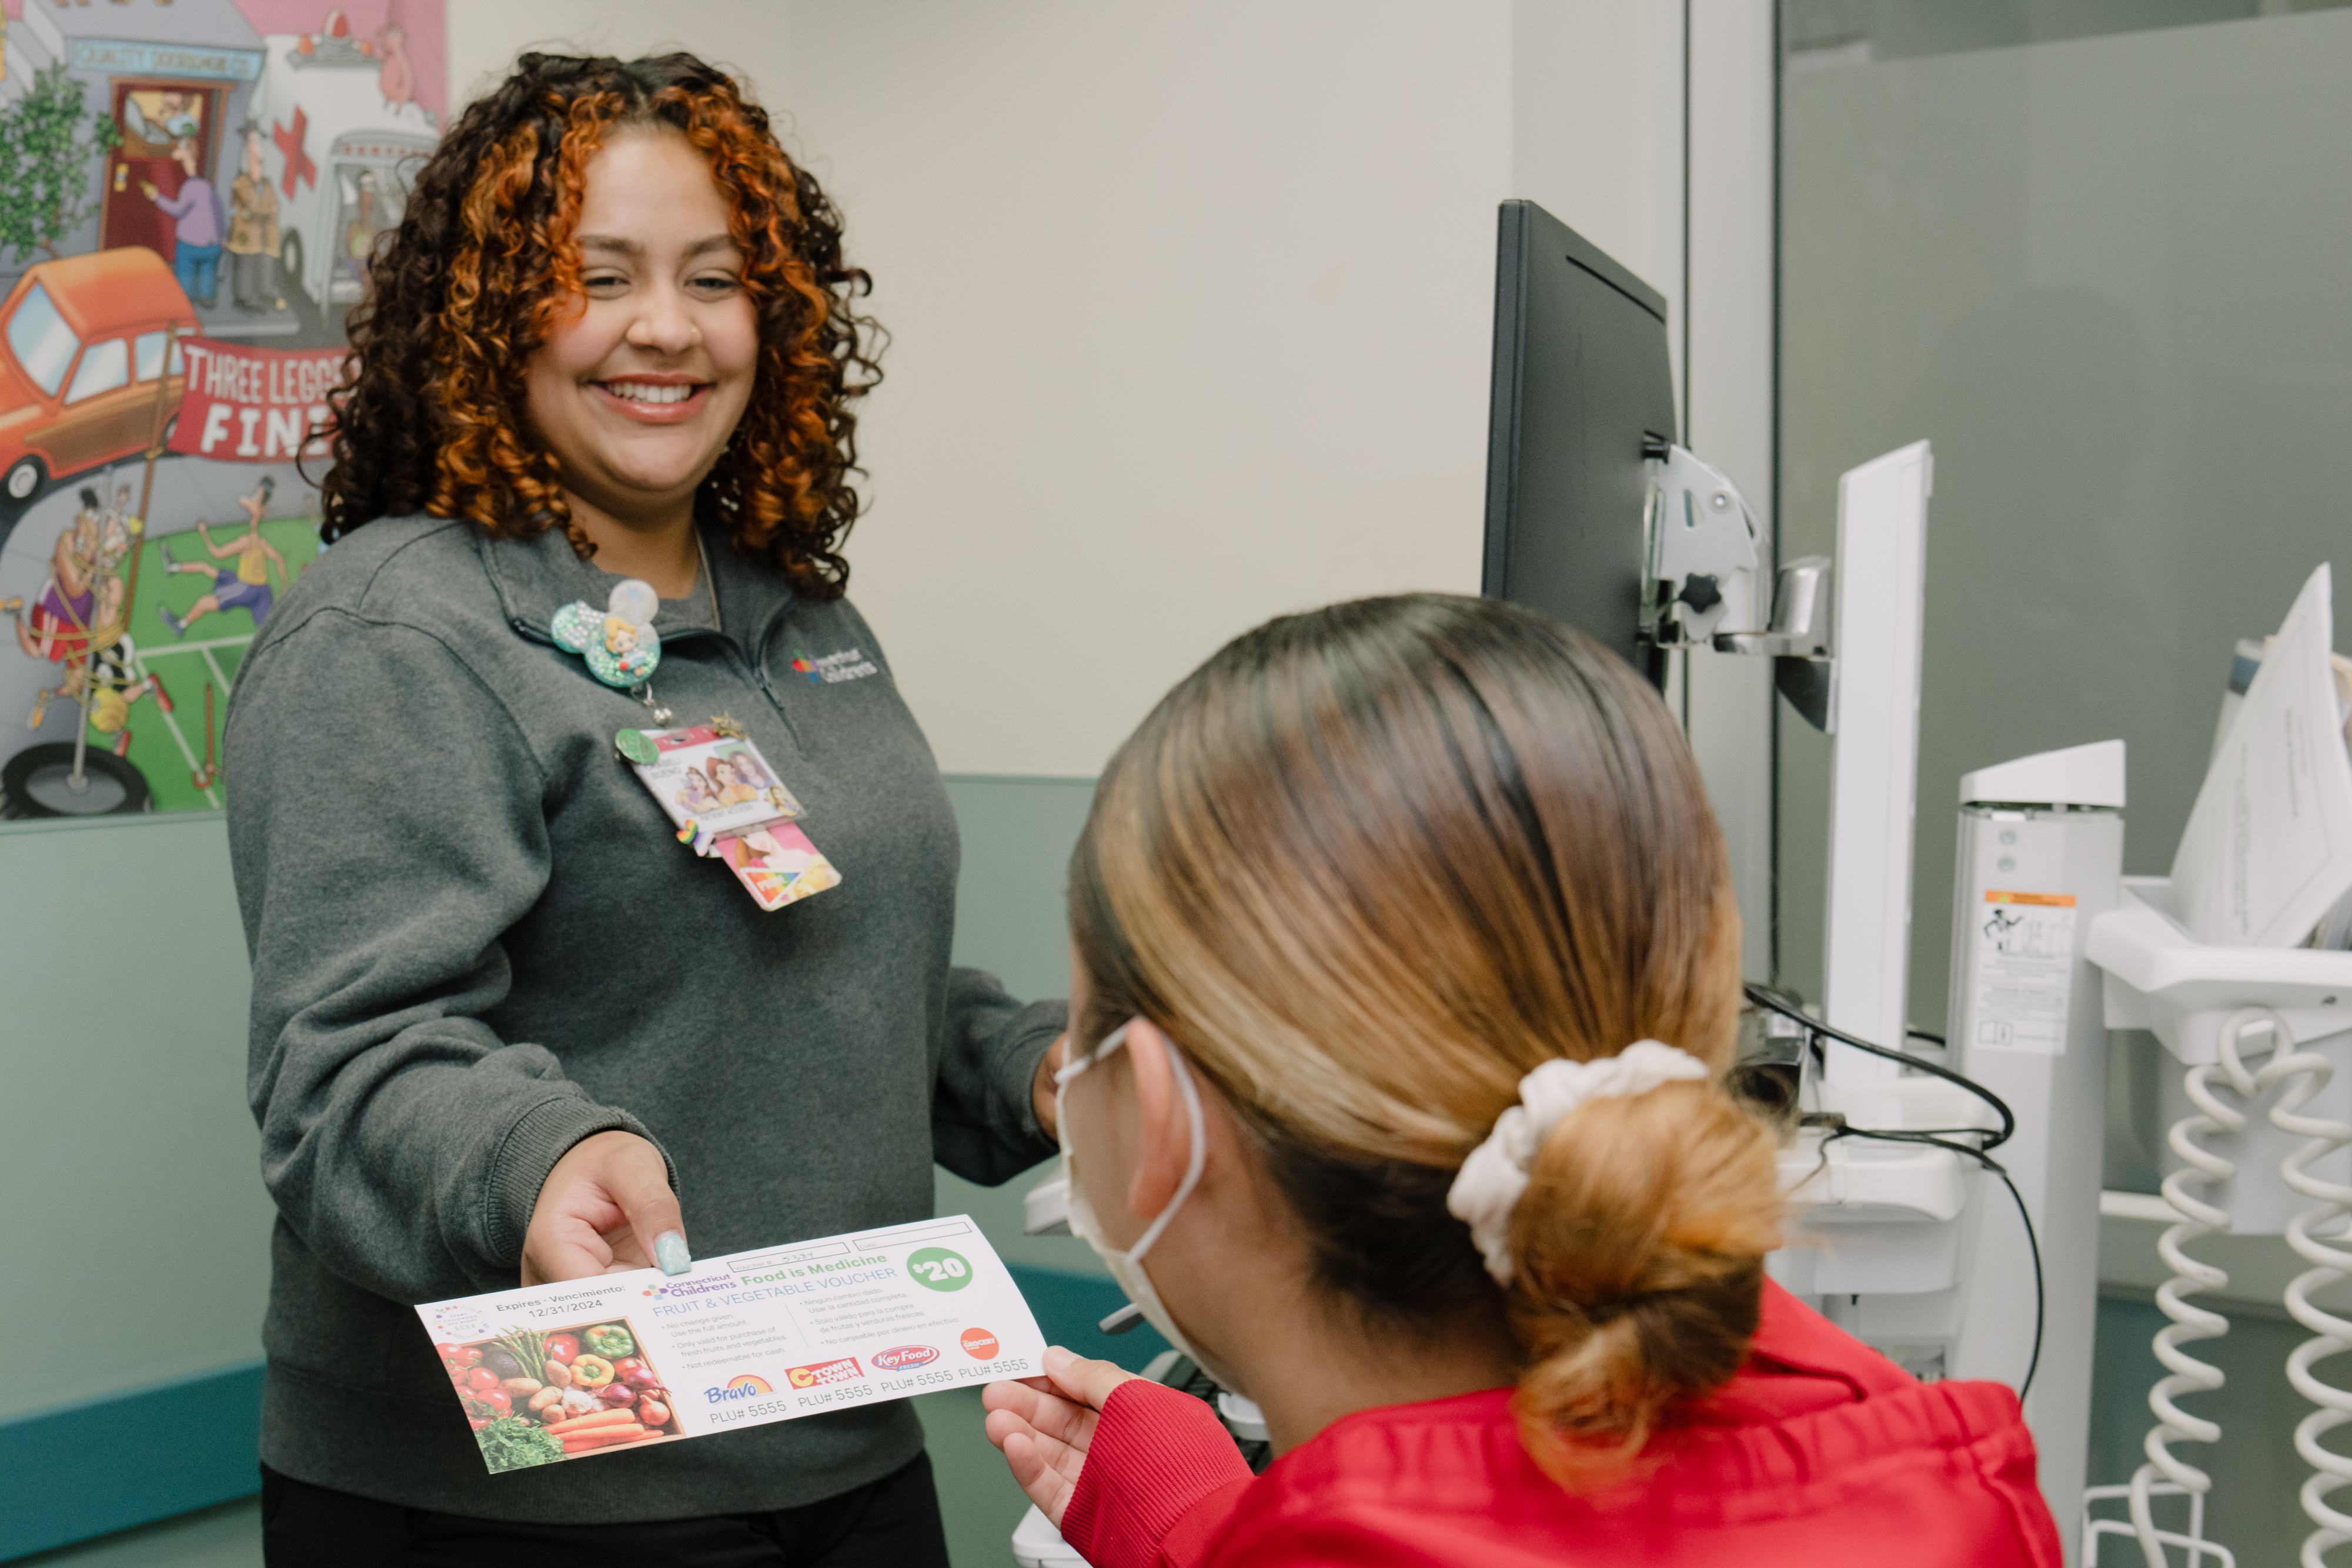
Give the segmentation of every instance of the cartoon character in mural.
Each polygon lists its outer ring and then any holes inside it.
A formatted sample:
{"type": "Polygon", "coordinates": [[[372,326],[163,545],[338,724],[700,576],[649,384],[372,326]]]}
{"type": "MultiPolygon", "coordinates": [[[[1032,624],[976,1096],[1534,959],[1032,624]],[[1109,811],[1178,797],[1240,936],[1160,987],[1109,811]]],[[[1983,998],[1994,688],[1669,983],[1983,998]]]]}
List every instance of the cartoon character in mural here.
{"type": "Polygon", "coordinates": [[[379,76],[379,89],[387,112],[397,115],[403,108],[414,105],[415,71],[404,52],[405,31],[396,24],[384,28],[377,42],[376,51],[383,62],[379,76]]]}
{"type": "Polygon", "coordinates": [[[199,101],[194,94],[184,91],[165,91],[161,97],[157,123],[167,137],[173,141],[193,140],[198,136],[201,126],[198,106],[199,101]]]}
{"type": "Polygon", "coordinates": [[[277,274],[281,244],[278,192],[267,177],[263,131],[250,120],[242,127],[243,147],[242,167],[231,184],[229,232],[226,246],[232,259],[234,297],[239,308],[253,313],[287,308],[277,274]]]}
{"type": "Polygon", "coordinates": [[[165,197],[152,182],[142,182],[142,190],[161,212],[175,219],[174,272],[183,292],[207,309],[216,302],[218,265],[227,217],[216,189],[200,172],[200,152],[194,139],[183,136],[173,142],[172,154],[185,176],[177,193],[165,197]]]}
{"type": "Polygon", "coordinates": [[[26,727],[41,728],[53,699],[89,704],[91,727],[112,738],[115,756],[126,752],[131,739],[128,721],[132,704],[151,695],[163,713],[173,711],[161,680],[142,671],[135,643],[124,632],[128,591],[121,567],[143,528],[141,519],[127,515],[128,486],[120,489],[115,509],[103,508],[96,488],[83,487],[79,511],[60,532],[52,555],[51,573],[29,611],[19,597],[0,601],[0,611],[12,616],[20,650],[27,656],[60,664],[58,685],[37,692],[26,727]]]}
{"type": "Polygon", "coordinates": [[[344,238],[345,263],[353,278],[363,287],[376,235],[377,184],[373,171],[362,171],[355,181],[356,198],[353,216],[347,222],[344,238]]]}
{"type": "Polygon", "coordinates": [[[81,701],[85,681],[90,685],[89,722],[91,728],[110,739],[112,754],[119,758],[128,754],[132,737],[129,722],[133,704],[151,695],[161,712],[169,715],[174,710],[158,674],[142,674],[133,640],[126,635],[96,654],[83,669],[72,672],[54,695],[70,701],[81,701]]]}
{"type": "Polygon", "coordinates": [[[97,578],[105,514],[97,491],[86,486],[80,492],[81,506],[72,521],[61,529],[52,552],[51,571],[29,610],[20,596],[0,601],[0,611],[12,616],[20,650],[28,657],[63,664],[85,654],[97,608],[97,578]]]}
{"type": "Polygon", "coordinates": [[[238,498],[249,519],[247,533],[226,543],[215,543],[204,520],[197,523],[198,535],[215,560],[236,560],[233,574],[206,562],[176,560],[171,554],[168,540],[158,540],[158,549],[170,572],[205,575],[215,586],[194,603],[184,617],[174,616],[168,607],[158,605],[158,615],[175,636],[184,636],[191,625],[208,613],[239,608],[247,609],[257,630],[274,605],[274,594],[268,584],[268,568],[275,564],[282,586],[291,587],[284,556],[261,534],[261,523],[275,487],[274,478],[266,475],[253,492],[238,498]]]}

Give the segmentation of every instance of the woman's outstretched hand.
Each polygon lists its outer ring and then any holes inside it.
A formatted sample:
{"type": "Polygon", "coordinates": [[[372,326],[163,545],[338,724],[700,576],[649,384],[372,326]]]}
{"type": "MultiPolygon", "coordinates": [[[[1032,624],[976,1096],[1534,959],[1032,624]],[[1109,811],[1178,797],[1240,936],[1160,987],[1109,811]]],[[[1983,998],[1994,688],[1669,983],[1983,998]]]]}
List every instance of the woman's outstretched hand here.
{"type": "Polygon", "coordinates": [[[1108,1362],[1082,1358],[1060,1346],[1050,1346],[1045,1354],[1045,1376],[988,1385],[983,1392],[987,1437],[1002,1451],[1017,1483],[1058,1530],[1073,1492],[1102,1407],[1117,1386],[1135,1376],[1108,1362]]]}
{"type": "Polygon", "coordinates": [[[632,1134],[615,1130],[594,1134],[573,1145],[557,1163],[541,1186],[526,1234],[520,1269],[521,1284],[529,1286],[656,1266],[672,1274],[682,1272],[692,1263],[683,1233],[682,1211],[669,1185],[665,1159],[653,1144],[632,1134]]]}

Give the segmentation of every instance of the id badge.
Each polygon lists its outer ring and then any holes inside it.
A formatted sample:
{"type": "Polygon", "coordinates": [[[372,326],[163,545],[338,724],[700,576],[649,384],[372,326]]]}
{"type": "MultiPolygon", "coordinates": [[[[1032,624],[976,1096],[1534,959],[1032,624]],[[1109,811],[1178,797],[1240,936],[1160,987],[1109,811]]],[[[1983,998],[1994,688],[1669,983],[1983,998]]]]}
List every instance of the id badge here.
{"type": "Polygon", "coordinates": [[[708,724],[667,730],[622,730],[615,740],[622,754],[697,854],[722,861],[763,910],[773,910],[838,884],[842,876],[796,824],[803,810],[752,742],[733,727],[708,724]]]}

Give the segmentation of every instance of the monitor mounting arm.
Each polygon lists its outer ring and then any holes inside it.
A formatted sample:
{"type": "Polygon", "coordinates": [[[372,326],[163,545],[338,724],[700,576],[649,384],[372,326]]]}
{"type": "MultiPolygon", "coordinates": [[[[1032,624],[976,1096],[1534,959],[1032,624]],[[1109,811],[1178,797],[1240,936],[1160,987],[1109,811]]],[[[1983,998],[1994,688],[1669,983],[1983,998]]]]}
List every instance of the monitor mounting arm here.
{"type": "Polygon", "coordinates": [[[1654,440],[1644,449],[1651,471],[1645,515],[1647,558],[1642,622],[1643,638],[1658,648],[1707,647],[1718,653],[1773,657],[1776,686],[1816,729],[1832,730],[1834,662],[1829,633],[1829,557],[1811,556],[1790,561],[1778,573],[1769,625],[1764,623],[1759,566],[1768,541],[1747,502],[1726,475],[1679,445],[1654,440]]]}

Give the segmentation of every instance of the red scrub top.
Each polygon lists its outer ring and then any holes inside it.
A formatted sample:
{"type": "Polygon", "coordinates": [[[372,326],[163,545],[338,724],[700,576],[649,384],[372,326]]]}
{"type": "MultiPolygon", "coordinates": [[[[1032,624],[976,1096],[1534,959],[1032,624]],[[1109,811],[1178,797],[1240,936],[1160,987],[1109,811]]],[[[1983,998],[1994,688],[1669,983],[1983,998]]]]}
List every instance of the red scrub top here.
{"type": "Polygon", "coordinates": [[[2014,1394],[1996,1383],[1949,1381],[1922,1385],[1767,1280],[1759,1331],[1745,1365],[1722,1389],[1677,1411],[1648,1444],[1646,1469],[1596,1492],[1571,1496],[1543,1474],[1522,1448],[1505,1388],[1350,1414],[1253,1479],[1206,1404],[1139,1379],[1121,1385],[1105,1406],[1062,1525],[1063,1536],[1097,1568],[1265,1568],[1345,1564],[1351,1568],[1532,1568],[1560,1564],[1792,1568],[2059,1566],[2060,1541],[2035,1480],[2035,1452],[2014,1394]]]}

